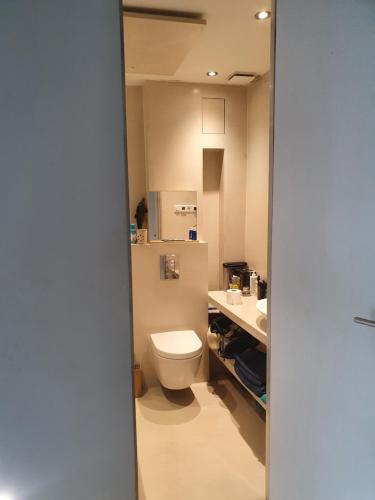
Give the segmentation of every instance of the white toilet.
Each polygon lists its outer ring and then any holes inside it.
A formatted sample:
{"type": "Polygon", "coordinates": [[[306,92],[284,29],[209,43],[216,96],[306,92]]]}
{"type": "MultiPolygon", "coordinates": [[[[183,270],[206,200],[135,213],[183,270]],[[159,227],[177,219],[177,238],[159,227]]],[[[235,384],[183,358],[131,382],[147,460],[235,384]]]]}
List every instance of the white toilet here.
{"type": "Polygon", "coordinates": [[[158,378],[162,386],[169,389],[178,390],[187,388],[193,383],[195,375],[198,369],[202,354],[203,347],[202,342],[193,330],[187,330],[185,331],[170,331],[158,333],[154,333],[150,335],[153,354],[154,364],[158,378]]]}

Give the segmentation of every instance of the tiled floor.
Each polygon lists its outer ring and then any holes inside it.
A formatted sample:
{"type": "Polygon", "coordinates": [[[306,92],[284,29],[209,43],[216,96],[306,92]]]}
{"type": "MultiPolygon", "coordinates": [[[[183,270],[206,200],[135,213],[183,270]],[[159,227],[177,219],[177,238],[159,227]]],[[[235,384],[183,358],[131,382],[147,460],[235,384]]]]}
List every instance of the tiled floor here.
{"type": "Polygon", "coordinates": [[[158,387],[150,389],[136,404],[139,475],[139,500],[265,500],[265,420],[260,416],[261,412],[236,382],[225,380],[209,384],[194,384],[190,389],[183,391],[168,391],[158,387]]]}

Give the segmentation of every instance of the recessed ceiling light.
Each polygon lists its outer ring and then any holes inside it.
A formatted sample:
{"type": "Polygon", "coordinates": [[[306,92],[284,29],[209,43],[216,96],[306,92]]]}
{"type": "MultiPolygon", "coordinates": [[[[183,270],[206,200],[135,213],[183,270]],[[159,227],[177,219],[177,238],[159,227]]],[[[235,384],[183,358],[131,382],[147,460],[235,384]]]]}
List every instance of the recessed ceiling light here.
{"type": "Polygon", "coordinates": [[[265,20],[271,17],[271,12],[266,10],[261,10],[263,11],[260,11],[255,14],[255,18],[258,20],[265,20]]]}
{"type": "Polygon", "coordinates": [[[208,71],[206,74],[208,75],[206,76],[213,77],[218,75],[218,72],[216,71],[208,71]]]}

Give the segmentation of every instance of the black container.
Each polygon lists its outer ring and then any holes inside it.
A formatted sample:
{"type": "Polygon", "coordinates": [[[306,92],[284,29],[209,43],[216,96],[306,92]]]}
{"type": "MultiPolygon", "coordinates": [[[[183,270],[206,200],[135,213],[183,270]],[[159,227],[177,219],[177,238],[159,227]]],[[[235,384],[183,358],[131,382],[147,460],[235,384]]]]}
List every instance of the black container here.
{"type": "Polygon", "coordinates": [[[225,262],[227,263],[223,263],[224,273],[223,285],[225,290],[228,289],[233,275],[239,276],[240,278],[242,271],[246,270],[247,266],[247,262],[225,262]]]}
{"type": "Polygon", "coordinates": [[[266,298],[267,294],[267,282],[263,280],[262,281],[258,281],[257,294],[258,301],[259,300],[266,298]]]}

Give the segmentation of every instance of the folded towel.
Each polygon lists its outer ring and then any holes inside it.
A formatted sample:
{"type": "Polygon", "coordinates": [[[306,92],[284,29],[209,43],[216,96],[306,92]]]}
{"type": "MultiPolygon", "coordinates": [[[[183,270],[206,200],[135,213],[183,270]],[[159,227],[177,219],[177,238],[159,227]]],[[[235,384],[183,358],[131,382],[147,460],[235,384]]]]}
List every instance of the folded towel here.
{"type": "Polygon", "coordinates": [[[237,372],[240,373],[242,377],[246,378],[247,381],[253,385],[259,387],[264,387],[265,385],[264,381],[263,381],[258,377],[256,373],[253,372],[249,369],[245,369],[236,359],[234,366],[237,372]]]}
{"type": "Polygon", "coordinates": [[[250,375],[242,369],[240,365],[236,362],[235,363],[234,368],[241,381],[245,384],[244,385],[257,395],[259,397],[263,396],[266,392],[266,386],[264,385],[258,385],[258,383],[254,383],[254,379],[248,376],[250,375]]]}
{"type": "Polygon", "coordinates": [[[238,354],[234,354],[234,358],[241,367],[243,371],[247,372],[258,379],[260,384],[266,385],[267,374],[266,353],[258,351],[254,349],[250,348],[238,354]]]}

